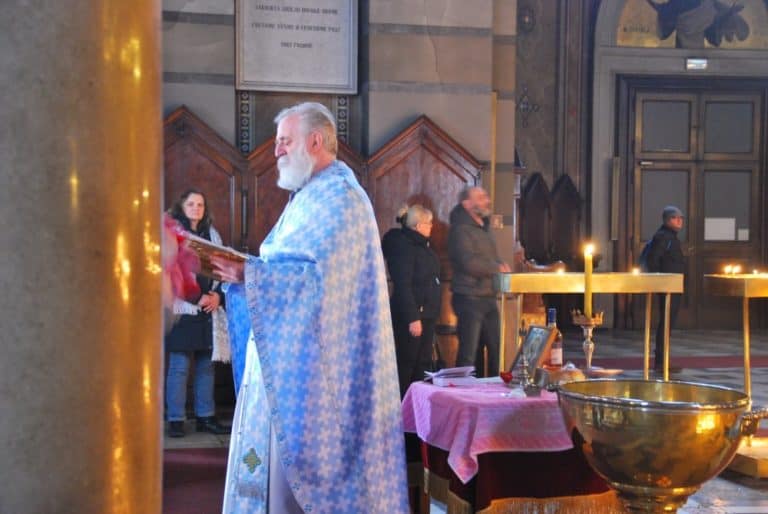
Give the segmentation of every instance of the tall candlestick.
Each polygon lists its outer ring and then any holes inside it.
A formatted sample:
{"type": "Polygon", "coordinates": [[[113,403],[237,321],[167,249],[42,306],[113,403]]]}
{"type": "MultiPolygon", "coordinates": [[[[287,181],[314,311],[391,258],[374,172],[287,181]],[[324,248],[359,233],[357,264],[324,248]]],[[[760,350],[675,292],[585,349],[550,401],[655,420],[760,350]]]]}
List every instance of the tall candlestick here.
{"type": "Polygon", "coordinates": [[[588,319],[592,319],[592,284],[593,262],[594,245],[590,244],[586,244],[584,251],[584,268],[585,272],[584,277],[584,314],[588,319]]]}

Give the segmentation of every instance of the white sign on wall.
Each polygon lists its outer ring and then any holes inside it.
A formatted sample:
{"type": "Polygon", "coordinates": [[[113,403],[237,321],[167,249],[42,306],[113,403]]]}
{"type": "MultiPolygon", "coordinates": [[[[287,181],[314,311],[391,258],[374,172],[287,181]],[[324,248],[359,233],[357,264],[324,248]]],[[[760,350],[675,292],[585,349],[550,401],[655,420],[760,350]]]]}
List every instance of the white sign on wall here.
{"type": "Polygon", "coordinates": [[[705,241],[732,241],[736,239],[736,218],[724,218],[706,217],[704,221],[704,237],[705,241]]]}
{"type": "Polygon", "coordinates": [[[236,0],[236,58],[237,88],[244,90],[283,91],[353,94],[357,93],[357,0],[236,0]]]}

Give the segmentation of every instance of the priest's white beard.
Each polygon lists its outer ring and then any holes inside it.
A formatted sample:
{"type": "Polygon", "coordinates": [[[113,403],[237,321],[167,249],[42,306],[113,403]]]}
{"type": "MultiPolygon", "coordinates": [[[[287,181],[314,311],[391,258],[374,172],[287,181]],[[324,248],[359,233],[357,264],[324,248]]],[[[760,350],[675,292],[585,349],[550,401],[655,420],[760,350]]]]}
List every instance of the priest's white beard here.
{"type": "Polygon", "coordinates": [[[286,154],[280,157],[277,162],[279,173],[277,184],[279,187],[291,191],[295,191],[304,186],[310,177],[316,161],[310,156],[304,143],[293,155],[286,154]]]}

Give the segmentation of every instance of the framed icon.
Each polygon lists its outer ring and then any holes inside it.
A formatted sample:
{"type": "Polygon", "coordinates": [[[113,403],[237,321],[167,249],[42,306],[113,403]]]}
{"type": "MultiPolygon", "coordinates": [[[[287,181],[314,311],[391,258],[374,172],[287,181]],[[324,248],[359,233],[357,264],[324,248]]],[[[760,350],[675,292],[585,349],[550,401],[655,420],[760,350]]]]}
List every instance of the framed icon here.
{"type": "Polygon", "coordinates": [[[529,375],[533,377],[537,368],[542,366],[557,335],[557,329],[534,325],[531,325],[524,340],[513,361],[511,369],[513,369],[522,362],[523,354],[527,362],[529,375]]]}

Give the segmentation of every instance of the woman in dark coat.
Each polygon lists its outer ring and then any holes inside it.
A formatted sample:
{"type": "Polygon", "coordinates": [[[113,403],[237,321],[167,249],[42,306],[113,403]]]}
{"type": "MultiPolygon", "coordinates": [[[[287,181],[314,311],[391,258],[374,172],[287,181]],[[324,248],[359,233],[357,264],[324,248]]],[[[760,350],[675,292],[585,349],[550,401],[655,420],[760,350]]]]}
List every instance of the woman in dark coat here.
{"type": "Polygon", "coordinates": [[[424,378],[424,372],[430,370],[432,361],[432,346],[436,322],[440,312],[440,300],[441,290],[439,277],[440,269],[439,258],[430,246],[429,237],[431,233],[433,213],[420,204],[401,208],[397,220],[402,226],[388,231],[382,240],[382,248],[393,287],[390,303],[392,316],[401,396],[403,396],[411,383],[424,378]]]}
{"type": "MultiPolygon", "coordinates": [[[[165,337],[165,349],[168,353],[166,389],[166,416],[169,422],[169,437],[181,437],[185,435],[184,427],[187,384],[190,366],[194,360],[194,407],[196,419],[196,430],[220,434],[229,433],[229,429],[220,425],[215,418],[214,389],[214,370],[212,360],[213,326],[211,313],[224,303],[220,284],[202,275],[197,275],[196,280],[201,292],[196,298],[174,300],[174,313],[181,315],[165,337]]],[[[212,226],[205,196],[197,190],[187,190],[170,210],[170,215],[182,224],[184,229],[198,236],[221,244],[221,238],[212,226]]]]}

